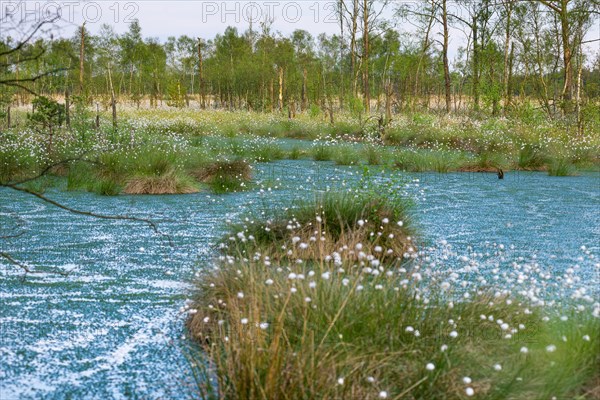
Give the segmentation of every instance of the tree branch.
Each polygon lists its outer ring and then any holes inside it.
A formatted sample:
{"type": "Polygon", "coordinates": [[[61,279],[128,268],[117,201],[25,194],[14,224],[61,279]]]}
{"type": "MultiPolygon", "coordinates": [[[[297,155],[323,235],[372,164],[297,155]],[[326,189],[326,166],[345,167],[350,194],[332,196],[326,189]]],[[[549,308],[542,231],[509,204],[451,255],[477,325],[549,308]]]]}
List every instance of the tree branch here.
{"type": "Polygon", "coordinates": [[[539,0],[540,3],[550,8],[556,12],[561,14],[562,10],[554,4],[546,0],[539,0]]]}
{"type": "Polygon", "coordinates": [[[42,21],[36,25],[34,29],[21,41],[14,47],[6,51],[0,52],[0,57],[8,55],[16,52],[21,50],[26,44],[30,42],[34,35],[46,24],[52,23],[59,19],[60,17],[58,14],[51,19],[42,21]]]}
{"type": "Polygon", "coordinates": [[[28,266],[16,260],[9,254],[4,252],[0,252],[0,257],[1,257],[7,260],[12,264],[20,268],[26,273],[32,273],[37,272],[32,270],[28,267],[28,266]]]}
{"type": "Polygon", "coordinates": [[[170,246],[174,248],[174,244],[170,236],[160,231],[156,223],[148,219],[123,215],[111,215],[99,214],[87,211],[78,210],[64,205],[41,194],[26,188],[17,186],[16,184],[5,183],[0,185],[17,191],[29,194],[36,197],[41,200],[54,206],[72,213],[101,219],[114,220],[125,220],[145,223],[150,226],[155,233],[166,238],[169,242],[170,246]]]}

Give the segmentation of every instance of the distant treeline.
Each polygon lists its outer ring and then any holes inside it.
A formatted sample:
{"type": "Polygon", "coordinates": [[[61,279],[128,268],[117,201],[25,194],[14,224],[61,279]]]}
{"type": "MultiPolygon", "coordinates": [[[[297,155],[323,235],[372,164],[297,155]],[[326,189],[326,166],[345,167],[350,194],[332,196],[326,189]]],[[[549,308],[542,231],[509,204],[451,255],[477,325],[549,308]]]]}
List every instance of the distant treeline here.
{"type": "Polygon", "coordinates": [[[176,107],[195,106],[293,113],[307,110],[332,112],[345,108],[355,111],[384,113],[388,118],[397,111],[430,109],[451,112],[459,110],[480,110],[497,114],[528,101],[554,115],[579,111],[582,105],[600,99],[600,53],[586,54],[583,48],[592,41],[586,36],[591,26],[598,22],[599,8],[597,2],[583,0],[495,1],[490,0],[453,2],[451,8],[446,0],[435,0],[407,5],[370,0],[339,0],[339,34],[314,37],[305,30],[296,30],[289,37],[273,31],[269,20],[242,33],[231,26],[211,40],[186,36],[171,37],[164,43],[143,36],[139,22],[134,21],[125,34],[117,35],[111,26],[103,25],[97,35],[92,35],[84,24],[72,38],[28,40],[18,51],[10,51],[20,44],[15,38],[0,37],[0,80],[19,79],[19,86],[2,85],[0,100],[4,105],[29,103],[32,93],[61,97],[67,92],[88,102],[96,101],[108,106],[114,101],[155,106],[163,102],[176,107]],[[448,55],[448,41],[465,39],[467,44],[452,61],[448,55]],[[409,22],[414,26],[413,33],[403,34],[396,28],[409,22]],[[26,80],[41,75],[43,79],[26,80]]]}

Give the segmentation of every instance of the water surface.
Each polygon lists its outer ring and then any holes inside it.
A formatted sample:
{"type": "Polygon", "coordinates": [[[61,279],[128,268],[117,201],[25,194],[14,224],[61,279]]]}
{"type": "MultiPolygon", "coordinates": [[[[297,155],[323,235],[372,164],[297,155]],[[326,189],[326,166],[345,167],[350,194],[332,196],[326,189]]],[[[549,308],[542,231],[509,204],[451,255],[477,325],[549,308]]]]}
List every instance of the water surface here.
{"type": "MultiPolygon", "coordinates": [[[[224,221],[247,211],[289,205],[293,199],[311,197],[313,190],[346,186],[359,177],[361,169],[307,161],[281,161],[256,167],[255,178],[265,183],[264,190],[218,196],[205,193],[173,196],[129,196],[103,197],[88,193],[49,191],[46,195],[75,208],[105,213],[134,215],[155,220],[162,231],[172,237],[174,246],[143,224],[129,221],[100,220],[68,213],[27,195],[4,189],[0,190],[0,237],[24,229],[24,236],[0,241],[1,250],[45,273],[28,275],[24,281],[22,271],[0,258],[1,292],[0,331],[0,394],[2,399],[31,398],[195,398],[194,386],[184,352],[187,342],[182,338],[184,314],[181,310],[192,289],[191,281],[196,271],[210,263],[214,241],[222,232],[224,221]],[[66,278],[51,271],[69,272],[66,278]]],[[[514,246],[511,256],[534,257],[558,277],[569,267],[580,264],[584,278],[582,283],[592,290],[600,281],[593,256],[600,252],[600,174],[566,178],[549,177],[541,173],[508,173],[502,182],[492,174],[406,174],[395,172],[403,181],[403,190],[415,199],[415,218],[426,243],[433,244],[445,239],[459,252],[469,253],[468,246],[485,251],[497,245],[514,246]],[[583,245],[590,254],[581,251],[583,245]]]]}

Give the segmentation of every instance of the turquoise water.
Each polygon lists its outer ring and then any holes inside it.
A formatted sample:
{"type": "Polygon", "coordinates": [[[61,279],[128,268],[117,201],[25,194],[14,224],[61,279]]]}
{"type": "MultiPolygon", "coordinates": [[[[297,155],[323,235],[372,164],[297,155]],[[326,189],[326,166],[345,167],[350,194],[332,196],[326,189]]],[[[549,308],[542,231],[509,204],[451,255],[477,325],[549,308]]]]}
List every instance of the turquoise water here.
{"type": "MultiPolygon", "coordinates": [[[[0,248],[42,273],[30,274],[23,280],[22,271],[0,259],[1,291],[0,397],[4,399],[21,398],[192,398],[196,394],[185,354],[189,344],[183,337],[184,307],[192,289],[191,281],[196,271],[210,262],[214,241],[222,232],[224,222],[246,212],[289,205],[292,199],[312,196],[313,190],[347,186],[358,178],[361,169],[308,161],[281,161],[256,167],[255,176],[264,189],[228,195],[132,196],[102,197],[87,193],[49,191],[47,195],[72,207],[104,213],[133,215],[152,219],[173,239],[174,247],[142,223],[100,220],[71,214],[26,195],[4,189],[0,190],[0,236],[24,230],[23,236],[0,241],[0,248]],[[57,275],[55,271],[68,272],[68,276],[57,275]]],[[[444,238],[456,254],[484,253],[481,268],[503,267],[510,276],[509,263],[522,257],[550,274],[545,289],[558,299],[569,296],[571,289],[562,284],[564,272],[575,265],[581,279],[578,284],[597,298],[596,287],[600,282],[596,256],[600,251],[600,175],[594,174],[565,178],[549,177],[541,173],[508,173],[502,182],[492,174],[429,174],[403,174],[403,190],[415,199],[414,217],[423,234],[421,239],[434,257],[440,254],[437,245],[444,238]],[[498,255],[500,244],[507,249],[498,255]]],[[[455,268],[449,259],[447,268],[455,268]]]]}

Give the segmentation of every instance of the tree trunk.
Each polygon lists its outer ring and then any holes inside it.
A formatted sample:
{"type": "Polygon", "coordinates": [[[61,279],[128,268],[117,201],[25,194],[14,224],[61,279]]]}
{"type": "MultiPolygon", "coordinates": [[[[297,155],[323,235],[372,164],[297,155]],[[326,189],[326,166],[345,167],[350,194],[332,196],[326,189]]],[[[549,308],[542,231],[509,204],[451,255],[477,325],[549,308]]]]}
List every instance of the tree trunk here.
{"type": "Polygon", "coordinates": [[[446,112],[449,113],[451,109],[451,89],[449,68],[448,55],[448,38],[449,34],[447,16],[447,0],[442,0],[442,10],[443,32],[443,56],[444,72],[445,90],[445,94],[446,112]]]}
{"type": "Polygon", "coordinates": [[[512,6],[512,2],[509,1],[505,6],[506,8],[506,26],[505,33],[504,56],[503,85],[504,105],[504,109],[506,109],[510,106],[509,83],[510,69],[509,52],[509,48],[515,48],[511,46],[510,28],[511,29],[512,6]]]}
{"type": "Polygon", "coordinates": [[[301,111],[304,112],[307,107],[307,71],[305,67],[303,70],[302,96],[301,107],[301,111]]]}
{"type": "Polygon", "coordinates": [[[389,77],[385,86],[385,111],[386,125],[391,119],[391,114],[392,116],[391,109],[392,87],[389,77]]]}
{"type": "MultiPolygon", "coordinates": [[[[581,110],[581,80],[583,64],[583,58],[581,42],[579,46],[578,63],[578,67],[576,83],[576,108],[577,122],[578,132],[577,130],[578,135],[583,135],[584,131],[584,125],[581,110]]],[[[580,33],[580,39],[582,36],[581,31],[580,33]]]]}
{"type": "Polygon", "coordinates": [[[564,84],[562,96],[564,101],[569,101],[573,98],[572,71],[572,52],[569,37],[570,36],[569,29],[569,24],[567,10],[567,0],[561,0],[561,4],[563,5],[560,17],[561,21],[561,30],[563,46],[564,79],[564,84]]]}
{"type": "Polygon", "coordinates": [[[418,63],[415,75],[414,94],[413,93],[414,98],[414,102],[416,102],[418,97],[419,87],[419,83],[420,71],[423,59],[424,59],[429,48],[429,38],[431,31],[435,18],[435,7],[432,6],[431,13],[426,31],[421,52],[418,63]]]}
{"type": "Polygon", "coordinates": [[[202,39],[198,38],[198,44],[197,49],[198,53],[199,69],[199,87],[200,105],[203,110],[205,107],[204,80],[203,73],[203,60],[201,50],[201,40],[202,39]]]}
{"type": "Polygon", "coordinates": [[[345,0],[340,0],[339,3],[340,32],[340,53],[339,57],[340,61],[340,83],[339,104],[340,110],[343,110],[344,98],[344,75],[343,60],[344,54],[343,50],[344,44],[344,40],[343,17],[343,1],[345,0]]]}
{"type": "Polygon", "coordinates": [[[84,61],[85,39],[85,32],[84,28],[85,26],[85,22],[84,22],[81,27],[80,38],[80,59],[79,82],[79,89],[80,95],[83,94],[84,88],[84,61]]]}
{"type": "Polygon", "coordinates": [[[272,78],[270,81],[269,92],[270,90],[270,112],[272,113],[274,109],[274,101],[275,103],[274,94],[274,83],[272,78]]]}
{"type": "MultiPolygon", "coordinates": [[[[494,95],[492,99],[492,113],[495,117],[498,114],[499,110],[499,100],[498,96],[494,95]]],[[[494,84],[494,80],[495,72],[494,64],[492,61],[490,68],[490,81],[493,85],[494,84]]]]}
{"type": "Polygon", "coordinates": [[[283,67],[279,67],[279,85],[278,104],[279,112],[283,112],[283,78],[284,74],[283,67]]]}
{"type": "Polygon", "coordinates": [[[363,53],[364,73],[363,77],[364,93],[364,104],[366,115],[370,114],[370,98],[369,75],[369,19],[368,0],[363,0],[363,53]]]}
{"type": "Polygon", "coordinates": [[[113,129],[117,130],[117,118],[116,101],[114,89],[112,80],[112,76],[110,67],[109,66],[108,72],[109,80],[111,95],[112,120],[113,128],[113,129]]]}
{"type": "Polygon", "coordinates": [[[69,130],[71,125],[70,122],[70,102],[69,91],[67,88],[65,91],[65,120],[66,126],[69,130]]]}
{"type": "Polygon", "coordinates": [[[561,26],[561,35],[563,50],[564,84],[562,92],[562,98],[565,104],[572,99],[573,95],[572,58],[572,49],[570,41],[570,33],[568,5],[571,0],[560,0],[559,4],[545,0],[540,0],[540,2],[553,11],[558,14],[561,26]]]}
{"type": "Polygon", "coordinates": [[[100,104],[96,103],[96,109],[95,126],[96,130],[98,131],[100,127],[100,120],[99,109],[99,105],[100,104]]]}
{"type": "Polygon", "coordinates": [[[353,3],[352,26],[350,47],[351,57],[351,68],[353,91],[353,96],[356,96],[358,90],[358,86],[357,81],[358,74],[356,70],[356,40],[358,25],[358,15],[359,5],[358,0],[354,0],[353,3]]]}
{"type": "Polygon", "coordinates": [[[514,43],[515,42],[511,43],[511,49],[509,59],[508,71],[507,86],[507,91],[506,96],[507,106],[510,106],[512,102],[512,87],[513,73],[514,51],[514,43]]]}
{"type": "Polygon", "coordinates": [[[473,35],[473,72],[472,70],[473,78],[473,109],[478,112],[479,108],[479,63],[478,24],[477,18],[475,15],[473,18],[473,29],[472,27],[473,35]]]}

